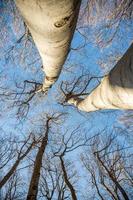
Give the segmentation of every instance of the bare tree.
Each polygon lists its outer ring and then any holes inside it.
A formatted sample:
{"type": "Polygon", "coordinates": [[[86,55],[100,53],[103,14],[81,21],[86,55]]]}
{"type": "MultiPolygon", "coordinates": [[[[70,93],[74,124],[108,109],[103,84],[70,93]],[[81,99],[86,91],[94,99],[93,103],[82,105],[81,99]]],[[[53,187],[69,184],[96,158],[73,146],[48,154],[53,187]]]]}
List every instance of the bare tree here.
{"type": "Polygon", "coordinates": [[[37,199],[38,190],[40,177],[40,174],[42,166],[43,157],[45,153],[46,148],[48,143],[48,139],[50,130],[50,123],[55,121],[56,122],[59,118],[60,116],[61,118],[62,114],[59,114],[59,115],[47,116],[46,123],[44,127],[44,132],[46,132],[42,134],[42,137],[40,143],[40,147],[39,145],[38,149],[34,163],[33,172],[32,174],[30,183],[27,196],[27,200],[33,199],[37,199]]]}
{"type": "Polygon", "coordinates": [[[24,186],[24,185],[20,176],[18,172],[15,172],[9,180],[8,183],[3,190],[1,199],[6,200],[21,200],[23,199],[25,195],[24,196],[24,191],[22,190],[22,186],[24,186]]]}
{"type": "Polygon", "coordinates": [[[8,136],[7,138],[7,136],[3,137],[0,138],[0,170],[2,170],[10,161],[14,159],[15,155],[15,149],[14,151],[15,147],[15,143],[14,142],[10,142],[8,141],[12,140],[12,135],[8,136]]]}
{"type": "Polygon", "coordinates": [[[132,188],[130,181],[131,181],[130,177],[125,176],[125,168],[128,171],[131,166],[129,167],[128,161],[129,157],[132,157],[132,153],[129,151],[128,153],[128,148],[132,148],[130,147],[124,147],[120,145],[116,139],[116,136],[107,136],[106,134],[106,140],[103,136],[101,137],[96,137],[92,146],[90,154],[86,153],[85,156],[82,156],[82,160],[84,165],[86,169],[89,173],[91,178],[92,184],[96,189],[99,198],[103,200],[108,198],[108,194],[111,199],[118,200],[122,198],[126,200],[130,199],[130,194],[132,198],[132,194],[129,191],[133,189],[132,188]]]}
{"type": "MultiPolygon", "coordinates": [[[[13,163],[11,167],[1,179],[0,182],[0,188],[2,188],[7,182],[15,172],[17,169],[17,168],[22,160],[28,155],[34,146],[36,142],[35,143],[35,139],[32,134],[32,133],[26,138],[27,139],[23,141],[21,147],[18,146],[17,142],[13,141],[13,143],[17,144],[15,146],[15,148],[14,148],[10,150],[11,149],[6,149],[6,148],[2,150],[9,150],[9,153],[5,152],[2,151],[2,158],[4,155],[3,161],[2,168],[6,166],[10,160],[10,156],[11,154],[11,159],[13,159],[13,163]]],[[[20,141],[19,146],[21,143],[20,141]]]]}
{"type": "Polygon", "coordinates": [[[64,134],[59,137],[57,137],[59,141],[58,142],[56,138],[57,143],[55,146],[53,145],[52,149],[54,156],[58,158],[60,162],[60,165],[65,183],[68,188],[70,192],[71,196],[72,199],[75,200],[79,197],[77,197],[77,192],[75,188],[75,184],[73,183],[73,179],[76,179],[77,173],[77,172],[72,170],[72,168],[74,167],[69,167],[73,165],[73,161],[72,161],[64,157],[66,156],[67,157],[69,152],[70,155],[75,150],[83,147],[88,146],[91,139],[95,137],[94,136],[90,137],[85,134],[87,133],[82,133],[81,130],[81,125],[80,125],[75,129],[71,131],[66,130],[64,134]],[[71,172],[70,173],[70,168],[71,168],[71,172]]]}
{"type": "Polygon", "coordinates": [[[39,197],[43,199],[44,198],[46,198],[48,200],[56,199],[58,200],[69,199],[69,197],[70,195],[64,180],[63,177],[62,170],[60,166],[60,164],[56,158],[51,158],[49,154],[44,158],[44,163],[42,167],[41,178],[40,177],[39,193],[39,197]]]}

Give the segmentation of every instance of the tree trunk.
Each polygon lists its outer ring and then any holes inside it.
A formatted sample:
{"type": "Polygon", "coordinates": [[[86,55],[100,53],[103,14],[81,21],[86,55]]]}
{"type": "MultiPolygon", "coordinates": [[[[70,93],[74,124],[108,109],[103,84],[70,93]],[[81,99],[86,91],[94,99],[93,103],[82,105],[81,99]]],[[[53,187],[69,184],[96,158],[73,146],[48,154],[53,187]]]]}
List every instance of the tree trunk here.
{"type": "Polygon", "coordinates": [[[64,180],[71,193],[72,200],[77,200],[77,198],[75,190],[73,186],[70,182],[67,174],[65,166],[64,161],[62,157],[63,156],[60,156],[61,166],[63,173],[64,180]]]}
{"type": "Polygon", "coordinates": [[[32,175],[29,187],[27,198],[27,200],[36,200],[37,198],[38,189],[40,176],[40,172],[41,170],[43,157],[47,144],[48,140],[49,124],[50,119],[48,119],[46,123],[46,130],[45,135],[42,139],[41,146],[40,146],[37,154],[36,157],[34,164],[33,172],[32,175]]]}
{"type": "Polygon", "coordinates": [[[109,194],[113,200],[119,200],[117,196],[117,193],[115,193],[110,189],[112,188],[108,188],[110,187],[103,181],[105,180],[101,180],[101,183],[106,190],[109,194]]]}
{"type": "Polygon", "coordinates": [[[104,168],[108,174],[108,175],[110,178],[114,183],[117,188],[118,188],[122,195],[125,200],[129,200],[128,196],[126,192],[122,186],[120,184],[117,179],[113,176],[111,172],[106,166],[100,157],[98,153],[96,155],[98,160],[100,163],[104,168]]]}
{"type": "Polygon", "coordinates": [[[84,100],[82,99],[77,99],[71,98],[68,102],[68,103],[76,105],[80,110],[88,112],[103,109],[133,109],[133,44],[132,44],[124,55],[116,65],[111,71],[108,76],[105,76],[102,80],[100,84],[97,88],[93,90],[91,94],[87,96],[84,100]]]}
{"type": "Polygon", "coordinates": [[[46,75],[43,85],[43,91],[47,90],[57,79],[59,75],[63,65],[69,52],[71,42],[75,28],[78,16],[81,0],[44,0],[46,1],[40,0],[27,0],[29,1],[23,0],[16,0],[16,4],[20,11],[30,31],[36,45],[41,56],[43,64],[43,69],[46,75]]]}
{"type": "Polygon", "coordinates": [[[92,178],[92,179],[96,188],[97,193],[101,200],[105,200],[101,193],[96,180],[95,174],[94,174],[91,172],[90,171],[92,178]]]}
{"type": "Polygon", "coordinates": [[[23,155],[18,156],[17,160],[16,161],[12,167],[0,182],[0,188],[2,188],[7,182],[14,173],[16,170],[21,161],[26,157],[31,150],[32,148],[34,143],[32,143],[28,148],[24,154],[23,152],[23,155]]]}

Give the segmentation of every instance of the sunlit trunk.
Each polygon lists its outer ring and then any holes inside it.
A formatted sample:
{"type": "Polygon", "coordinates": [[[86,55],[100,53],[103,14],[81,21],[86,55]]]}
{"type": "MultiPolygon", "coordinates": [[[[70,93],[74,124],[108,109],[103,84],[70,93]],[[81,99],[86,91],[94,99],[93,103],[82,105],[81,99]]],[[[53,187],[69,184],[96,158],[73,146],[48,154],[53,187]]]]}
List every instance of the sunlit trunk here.
{"type": "Polygon", "coordinates": [[[133,109],[133,44],[132,44],[124,55],[108,75],[103,78],[99,86],[90,93],[92,94],[88,95],[85,99],[77,99],[71,98],[68,102],[68,103],[73,104],[78,107],[78,109],[88,112],[103,109],[133,109]]]}
{"type": "Polygon", "coordinates": [[[57,80],[70,49],[70,44],[72,39],[76,24],[80,6],[81,0],[26,0],[16,0],[17,7],[18,7],[30,31],[36,45],[41,56],[43,64],[43,69],[46,75],[43,85],[43,91],[47,91],[49,87],[51,87],[53,83],[57,80]]]}

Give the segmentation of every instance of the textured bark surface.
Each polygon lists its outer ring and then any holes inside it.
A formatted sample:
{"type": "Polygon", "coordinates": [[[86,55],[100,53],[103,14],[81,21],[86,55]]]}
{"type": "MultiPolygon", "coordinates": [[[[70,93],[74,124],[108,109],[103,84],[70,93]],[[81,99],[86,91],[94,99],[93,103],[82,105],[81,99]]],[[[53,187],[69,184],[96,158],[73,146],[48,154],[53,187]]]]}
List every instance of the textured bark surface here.
{"type": "Polygon", "coordinates": [[[15,172],[21,161],[28,155],[32,148],[34,144],[33,142],[22,155],[18,155],[18,158],[17,159],[11,168],[6,174],[2,180],[0,182],[0,189],[4,186],[11,177],[15,172]]]}
{"type": "Polygon", "coordinates": [[[37,198],[38,189],[39,185],[40,174],[41,170],[43,157],[47,144],[48,140],[49,124],[50,119],[48,119],[46,123],[46,131],[44,137],[43,136],[42,141],[37,153],[35,160],[34,165],[33,171],[30,183],[27,197],[27,200],[36,200],[37,198]]]}
{"type": "Polygon", "coordinates": [[[73,186],[69,180],[65,166],[64,161],[62,156],[60,156],[61,166],[63,173],[64,180],[66,184],[69,189],[71,194],[72,200],[77,200],[77,198],[75,190],[73,186]]]}
{"type": "Polygon", "coordinates": [[[97,88],[93,90],[91,94],[87,96],[84,100],[82,99],[77,99],[71,98],[68,102],[68,103],[73,104],[78,107],[78,109],[88,112],[103,109],[133,109],[133,44],[132,44],[124,55],[116,65],[111,71],[108,76],[105,76],[102,80],[100,84],[97,88]]]}
{"type": "Polygon", "coordinates": [[[44,81],[43,87],[44,91],[48,89],[57,79],[61,71],[63,65],[69,52],[70,44],[72,39],[76,24],[80,6],[81,0],[43,0],[37,0],[39,1],[31,0],[16,0],[17,7],[18,7],[29,29],[37,47],[42,59],[43,63],[43,69],[47,77],[44,81]]]}
{"type": "Polygon", "coordinates": [[[126,192],[117,179],[113,174],[104,163],[100,157],[98,153],[96,155],[98,160],[101,164],[101,166],[103,166],[106,171],[111,179],[114,183],[121,193],[123,197],[124,198],[122,199],[129,200],[128,196],[126,192]]]}

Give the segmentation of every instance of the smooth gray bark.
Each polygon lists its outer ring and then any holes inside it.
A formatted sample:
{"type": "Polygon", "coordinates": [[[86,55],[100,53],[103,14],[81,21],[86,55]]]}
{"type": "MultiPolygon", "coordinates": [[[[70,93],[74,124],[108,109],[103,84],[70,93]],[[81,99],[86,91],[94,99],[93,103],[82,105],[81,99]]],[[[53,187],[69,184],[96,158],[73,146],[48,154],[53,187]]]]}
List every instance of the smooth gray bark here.
{"type": "Polygon", "coordinates": [[[47,91],[58,78],[61,71],[63,65],[66,59],[69,52],[71,42],[76,25],[77,20],[80,6],[82,0],[35,0],[16,0],[16,4],[20,11],[30,31],[36,45],[41,56],[43,64],[43,71],[45,72],[46,76],[44,80],[42,91],[47,91]]]}
{"type": "Polygon", "coordinates": [[[133,43],[129,48],[120,60],[107,76],[105,76],[102,80],[100,84],[97,88],[93,90],[91,94],[86,97],[85,99],[73,98],[69,99],[67,103],[74,104],[79,109],[87,112],[94,111],[102,109],[133,109],[133,43]]]}

